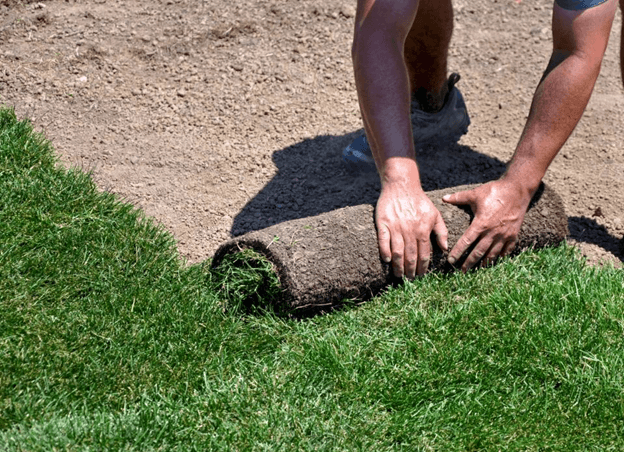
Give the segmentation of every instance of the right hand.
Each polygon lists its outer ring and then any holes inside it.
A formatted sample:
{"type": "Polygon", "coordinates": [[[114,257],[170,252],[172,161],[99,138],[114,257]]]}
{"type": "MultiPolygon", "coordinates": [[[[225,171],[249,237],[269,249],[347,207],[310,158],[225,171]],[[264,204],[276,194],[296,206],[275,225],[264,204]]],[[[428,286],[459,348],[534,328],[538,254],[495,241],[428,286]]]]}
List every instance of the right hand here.
{"type": "Polygon", "coordinates": [[[448,231],[440,213],[427,196],[420,186],[412,181],[385,182],[382,191],[377,203],[376,214],[376,221],[381,258],[388,263],[392,262],[394,275],[400,278],[404,276],[410,279],[414,278],[416,274],[423,275],[428,269],[432,251],[430,237],[432,230],[436,235],[437,243],[444,251],[448,250],[448,231]]]}

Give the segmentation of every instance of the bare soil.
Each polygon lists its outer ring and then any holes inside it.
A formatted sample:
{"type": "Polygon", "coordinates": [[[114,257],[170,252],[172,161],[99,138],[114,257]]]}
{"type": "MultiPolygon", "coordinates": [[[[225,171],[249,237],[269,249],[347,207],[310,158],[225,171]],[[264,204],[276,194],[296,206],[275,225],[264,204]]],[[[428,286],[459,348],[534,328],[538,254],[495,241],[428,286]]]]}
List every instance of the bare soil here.
{"type": "MultiPolygon", "coordinates": [[[[225,3],[214,0],[63,0],[34,1],[0,0],[0,103],[15,107],[19,116],[28,117],[53,142],[64,163],[89,169],[100,188],[118,194],[163,224],[177,239],[181,254],[193,263],[211,257],[219,245],[231,237],[292,219],[319,214],[340,207],[375,202],[380,187],[376,175],[352,175],[340,165],[340,150],[362,131],[350,56],[355,0],[231,0],[225,3]]],[[[472,121],[468,134],[455,146],[417,150],[426,190],[483,182],[498,176],[511,156],[523,126],[535,88],[550,58],[552,0],[455,0],[455,29],[449,69],[463,75],[458,85],[464,95],[472,121]]],[[[545,181],[562,196],[569,218],[570,238],[593,263],[608,261],[620,266],[623,258],[617,246],[624,232],[624,156],[621,146],[624,136],[624,99],[619,67],[620,16],[619,12],[598,83],[583,119],[550,168],[545,181]]]]}

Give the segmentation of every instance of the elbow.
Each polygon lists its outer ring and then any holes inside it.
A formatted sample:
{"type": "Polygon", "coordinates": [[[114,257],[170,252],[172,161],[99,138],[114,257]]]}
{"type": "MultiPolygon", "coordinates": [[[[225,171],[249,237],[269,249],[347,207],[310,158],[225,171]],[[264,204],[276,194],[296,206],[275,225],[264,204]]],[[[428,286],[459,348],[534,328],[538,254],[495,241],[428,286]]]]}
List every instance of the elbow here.
{"type": "Polygon", "coordinates": [[[599,75],[602,63],[602,54],[597,55],[593,52],[589,52],[581,50],[575,50],[567,57],[576,62],[576,67],[580,70],[584,70],[586,74],[594,79],[596,79],[599,75]]]}
{"type": "Polygon", "coordinates": [[[546,76],[555,68],[565,61],[570,64],[575,68],[577,72],[583,72],[597,76],[600,71],[602,60],[602,54],[596,55],[596,53],[587,51],[579,48],[570,50],[566,49],[559,49],[555,48],[553,52],[544,76],[546,76]]]}

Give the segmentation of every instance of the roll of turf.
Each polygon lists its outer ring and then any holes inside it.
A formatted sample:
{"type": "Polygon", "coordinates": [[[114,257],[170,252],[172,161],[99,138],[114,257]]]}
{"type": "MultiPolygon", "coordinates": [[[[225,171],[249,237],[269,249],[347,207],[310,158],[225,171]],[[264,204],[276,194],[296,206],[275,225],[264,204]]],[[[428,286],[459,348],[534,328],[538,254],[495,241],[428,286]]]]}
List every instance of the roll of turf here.
{"type": "MultiPolygon", "coordinates": [[[[217,251],[212,262],[212,268],[218,267],[226,255],[249,249],[254,250],[271,262],[278,276],[281,288],[281,296],[275,302],[288,310],[315,310],[340,304],[343,299],[366,300],[377,294],[385,287],[398,281],[392,276],[391,267],[380,259],[374,216],[374,205],[360,205],[339,209],[316,216],[289,221],[237,237],[223,244],[217,251]]],[[[525,217],[514,255],[529,248],[536,249],[559,244],[568,234],[568,223],[561,198],[551,189],[542,184],[532,201],[525,217]]],[[[457,241],[473,219],[469,208],[457,207],[443,202],[442,198],[445,194],[476,188],[477,184],[427,192],[429,197],[439,210],[446,224],[449,234],[449,250],[457,241]]],[[[461,266],[461,261],[454,267],[447,263],[447,254],[436,246],[432,236],[433,256],[430,266],[431,271],[451,271],[461,266]]]]}

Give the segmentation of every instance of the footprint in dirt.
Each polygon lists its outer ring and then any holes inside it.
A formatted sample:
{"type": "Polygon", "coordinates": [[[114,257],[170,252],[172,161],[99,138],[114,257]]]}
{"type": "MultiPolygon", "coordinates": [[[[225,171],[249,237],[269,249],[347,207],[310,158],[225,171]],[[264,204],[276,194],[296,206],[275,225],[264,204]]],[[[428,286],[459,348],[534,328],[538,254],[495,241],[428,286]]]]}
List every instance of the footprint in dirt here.
{"type": "MultiPolygon", "coordinates": [[[[361,130],[341,136],[320,136],[297,143],[274,153],[273,158],[279,172],[241,211],[234,220],[230,234],[236,236],[286,221],[316,215],[346,206],[375,203],[380,193],[380,182],[376,172],[364,173],[354,173],[344,166],[341,159],[342,150],[363,132],[361,130]]],[[[452,144],[444,147],[432,146],[417,150],[417,158],[420,168],[423,187],[426,191],[468,184],[483,183],[497,178],[505,171],[505,164],[499,160],[485,155],[463,145],[452,144]]]]}

